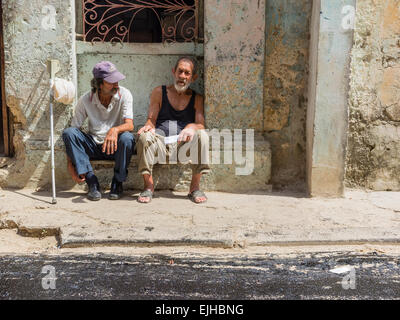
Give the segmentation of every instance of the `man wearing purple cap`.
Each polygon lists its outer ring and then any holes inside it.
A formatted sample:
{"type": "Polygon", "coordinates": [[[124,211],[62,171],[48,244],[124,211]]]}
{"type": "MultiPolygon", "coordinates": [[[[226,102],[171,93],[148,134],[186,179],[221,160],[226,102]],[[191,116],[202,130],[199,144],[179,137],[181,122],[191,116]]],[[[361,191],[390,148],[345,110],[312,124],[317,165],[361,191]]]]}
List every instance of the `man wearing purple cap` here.
{"type": "Polygon", "coordinates": [[[133,99],[129,90],[118,85],[119,81],[125,79],[124,75],[120,73],[112,62],[102,61],[95,65],[93,72],[94,77],[91,82],[92,89],[81,97],[76,105],[75,112],[70,128],[65,129],[62,136],[66,147],[68,162],[68,169],[74,181],[81,183],[85,180],[89,188],[88,198],[94,201],[102,199],[98,180],[93,171],[90,160],[115,160],[114,176],[112,180],[109,199],[113,200],[118,199],[122,196],[123,190],[122,184],[126,179],[128,172],[128,168],[135,145],[135,139],[131,132],[134,128],[133,121],[133,99]],[[88,117],[89,133],[85,133],[79,129],[88,117]]]}

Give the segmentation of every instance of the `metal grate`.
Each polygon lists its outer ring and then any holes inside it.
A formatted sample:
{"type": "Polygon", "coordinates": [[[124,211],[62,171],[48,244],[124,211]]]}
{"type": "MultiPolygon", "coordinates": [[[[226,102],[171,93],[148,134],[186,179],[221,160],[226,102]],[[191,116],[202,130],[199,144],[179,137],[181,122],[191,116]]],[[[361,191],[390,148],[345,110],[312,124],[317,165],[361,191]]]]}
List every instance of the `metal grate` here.
{"type": "Polygon", "coordinates": [[[93,42],[175,42],[197,42],[199,38],[199,16],[198,12],[199,8],[198,4],[199,0],[82,0],[83,16],[83,37],[84,41],[93,42]]]}

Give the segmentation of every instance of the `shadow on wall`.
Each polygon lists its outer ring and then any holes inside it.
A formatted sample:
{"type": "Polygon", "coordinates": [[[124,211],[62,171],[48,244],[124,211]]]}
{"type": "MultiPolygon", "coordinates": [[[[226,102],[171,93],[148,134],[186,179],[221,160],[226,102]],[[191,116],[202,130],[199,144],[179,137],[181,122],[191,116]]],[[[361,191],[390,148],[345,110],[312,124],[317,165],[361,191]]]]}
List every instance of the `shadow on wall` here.
{"type": "MultiPolygon", "coordinates": [[[[0,169],[3,180],[2,184],[8,187],[18,188],[31,187],[48,187],[51,182],[51,163],[50,140],[49,92],[49,80],[45,68],[34,83],[25,102],[15,96],[11,96],[7,97],[7,103],[13,118],[14,134],[13,141],[15,153],[13,158],[7,160],[7,166],[0,169]]],[[[54,104],[55,148],[55,166],[63,168],[56,170],[56,179],[59,181],[70,181],[71,179],[66,180],[66,163],[61,135],[69,120],[70,116],[70,107],[56,103],[54,104]]],[[[64,183],[64,185],[73,186],[72,180],[71,183],[64,183]]]]}

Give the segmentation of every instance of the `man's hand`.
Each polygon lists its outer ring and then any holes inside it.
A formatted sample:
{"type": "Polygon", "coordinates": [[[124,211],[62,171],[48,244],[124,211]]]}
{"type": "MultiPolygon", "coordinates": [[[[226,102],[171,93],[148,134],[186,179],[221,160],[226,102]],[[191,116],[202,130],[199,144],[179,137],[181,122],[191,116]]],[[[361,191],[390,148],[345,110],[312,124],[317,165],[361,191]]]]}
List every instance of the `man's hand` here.
{"type": "Polygon", "coordinates": [[[178,142],[185,142],[192,141],[194,136],[196,132],[196,130],[191,128],[184,128],[180,133],[178,138],[178,142]]]}
{"type": "Polygon", "coordinates": [[[113,154],[117,151],[118,137],[118,129],[114,127],[108,131],[103,144],[102,150],[103,154],[105,151],[107,155],[113,154]]]}
{"type": "Polygon", "coordinates": [[[155,128],[151,125],[146,125],[144,126],[140,129],[138,131],[138,135],[142,134],[141,133],[150,131],[151,133],[155,133],[155,128]]]}
{"type": "Polygon", "coordinates": [[[82,173],[82,175],[78,175],[74,166],[72,163],[73,162],[68,161],[68,170],[71,175],[72,178],[75,182],[80,183],[84,182],[85,181],[85,177],[82,173]]]}

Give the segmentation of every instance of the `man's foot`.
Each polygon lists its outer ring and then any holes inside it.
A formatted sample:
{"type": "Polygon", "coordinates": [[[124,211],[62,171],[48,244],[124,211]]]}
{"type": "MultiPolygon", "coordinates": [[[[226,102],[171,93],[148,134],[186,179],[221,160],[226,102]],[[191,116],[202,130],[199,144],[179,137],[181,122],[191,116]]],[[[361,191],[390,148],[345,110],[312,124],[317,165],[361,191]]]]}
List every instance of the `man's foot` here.
{"type": "Polygon", "coordinates": [[[85,180],[88,186],[89,190],[88,195],[88,199],[92,201],[97,201],[101,199],[101,196],[99,183],[97,177],[92,173],[94,172],[88,172],[85,177],[85,180]]]}
{"type": "Polygon", "coordinates": [[[144,191],[141,192],[137,200],[140,203],[147,203],[151,202],[153,196],[154,190],[154,184],[153,180],[152,175],[148,174],[143,174],[144,184],[144,191]]]}
{"type": "Polygon", "coordinates": [[[122,182],[117,181],[114,177],[111,184],[111,189],[108,198],[111,200],[117,200],[121,198],[123,193],[123,186],[122,182]]]}
{"type": "Polygon", "coordinates": [[[99,201],[101,199],[101,195],[99,185],[95,183],[90,185],[89,186],[88,199],[92,201],[99,201]]]}
{"type": "Polygon", "coordinates": [[[194,203],[198,204],[203,203],[207,201],[207,198],[204,192],[200,190],[195,190],[188,194],[189,199],[193,201],[194,203]]]}
{"type": "Polygon", "coordinates": [[[153,195],[153,191],[149,189],[147,189],[140,193],[140,194],[137,200],[140,203],[147,203],[151,202],[153,195]]]}

